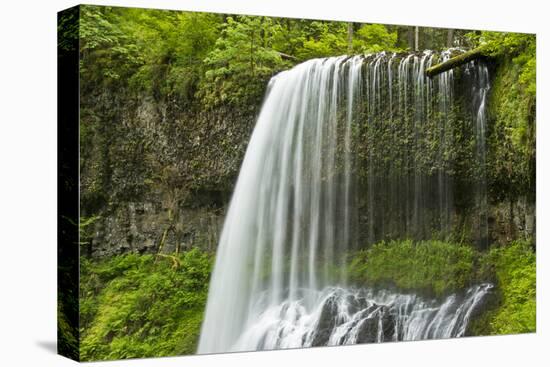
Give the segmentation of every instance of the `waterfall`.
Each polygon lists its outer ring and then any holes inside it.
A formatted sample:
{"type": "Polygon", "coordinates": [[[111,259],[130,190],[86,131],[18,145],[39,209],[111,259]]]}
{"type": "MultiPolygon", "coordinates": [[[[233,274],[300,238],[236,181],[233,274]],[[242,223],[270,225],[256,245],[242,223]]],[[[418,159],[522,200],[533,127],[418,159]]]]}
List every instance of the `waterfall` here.
{"type": "Polygon", "coordinates": [[[489,239],[488,226],[487,192],[486,161],[486,118],[487,94],[490,88],[488,68],[483,64],[468,64],[465,70],[472,86],[472,94],[474,98],[473,105],[473,114],[475,129],[475,136],[476,156],[478,164],[476,188],[476,211],[478,214],[478,242],[480,247],[487,248],[489,239]]]}
{"type": "MultiPolygon", "coordinates": [[[[249,144],[228,210],[218,248],[198,350],[203,353],[404,340],[463,336],[470,315],[491,286],[479,285],[443,300],[425,300],[416,296],[349,286],[346,275],[346,257],[350,251],[385,238],[426,238],[436,231],[443,236],[450,234],[453,220],[452,140],[453,72],[449,71],[433,79],[425,78],[425,69],[437,61],[447,59],[451,52],[427,52],[407,55],[384,52],[366,56],[346,56],[309,60],[273,77],[249,144]]],[[[466,68],[476,77],[475,105],[484,104],[487,87],[479,77],[477,63],[466,68]]],[[[474,118],[477,127],[470,132],[483,141],[484,118],[474,118]]],[[[477,144],[477,158],[485,154],[485,148],[477,144]]]]}

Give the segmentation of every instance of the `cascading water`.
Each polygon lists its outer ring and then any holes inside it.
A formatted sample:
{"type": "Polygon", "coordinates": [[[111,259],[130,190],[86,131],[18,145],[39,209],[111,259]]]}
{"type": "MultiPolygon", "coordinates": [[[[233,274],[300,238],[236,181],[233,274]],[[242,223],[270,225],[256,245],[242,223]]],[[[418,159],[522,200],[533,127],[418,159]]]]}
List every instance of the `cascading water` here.
{"type": "Polygon", "coordinates": [[[487,66],[482,64],[481,65],[469,64],[465,69],[467,77],[471,79],[472,93],[474,99],[472,116],[474,116],[475,124],[475,136],[476,156],[479,163],[477,175],[478,179],[476,183],[476,211],[479,215],[478,232],[478,241],[481,248],[487,248],[489,236],[488,229],[487,187],[487,180],[485,167],[486,161],[486,106],[487,94],[490,87],[489,80],[489,75],[487,66]]]}
{"type": "MultiPolygon", "coordinates": [[[[450,119],[453,103],[453,72],[447,72],[431,80],[425,77],[425,69],[435,62],[449,57],[449,52],[438,54],[428,51],[421,54],[402,55],[382,53],[367,56],[341,57],[310,60],[272,78],[265,101],[249,144],[229,208],[219,244],[198,351],[204,353],[433,338],[464,336],[469,317],[491,286],[479,285],[440,301],[423,299],[414,295],[354,288],[348,284],[345,271],[346,255],[361,243],[370,243],[389,237],[424,238],[433,232],[433,222],[440,233],[449,233],[453,219],[452,181],[448,150],[452,144],[450,119]],[[423,157],[427,133],[438,135],[435,157],[423,157]],[[366,167],[367,177],[358,177],[358,165],[366,167]],[[366,221],[358,213],[366,213],[366,221]]],[[[479,92],[475,109],[485,104],[486,93],[479,92]]],[[[476,93],[488,85],[477,77],[476,93]]],[[[472,64],[467,69],[477,76],[480,65],[472,64]]],[[[484,116],[476,118],[476,125],[484,125],[484,116]]],[[[484,127],[471,133],[483,134],[484,127]]],[[[478,147],[478,157],[486,151],[478,147]]]]}
{"type": "Polygon", "coordinates": [[[463,295],[452,295],[441,301],[425,300],[415,295],[365,289],[353,290],[342,288],[329,288],[309,294],[304,294],[304,298],[312,298],[316,300],[314,308],[309,308],[300,300],[286,300],[276,305],[271,304],[260,295],[253,308],[258,318],[243,333],[230,350],[258,350],[354,344],[360,343],[448,338],[463,336],[472,313],[480,303],[492,286],[487,283],[471,288],[463,295]]]}

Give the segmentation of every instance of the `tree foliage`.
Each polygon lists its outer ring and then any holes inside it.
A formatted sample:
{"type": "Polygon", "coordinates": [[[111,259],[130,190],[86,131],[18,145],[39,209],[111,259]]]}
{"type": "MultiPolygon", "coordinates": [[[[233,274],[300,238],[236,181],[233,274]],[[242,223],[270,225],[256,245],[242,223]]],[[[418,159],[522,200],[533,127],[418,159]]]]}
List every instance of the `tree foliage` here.
{"type": "Polygon", "coordinates": [[[204,61],[207,68],[202,85],[202,94],[207,104],[214,105],[222,103],[227,103],[239,105],[248,105],[257,101],[251,100],[247,97],[261,95],[268,80],[275,73],[289,66],[281,57],[280,53],[273,49],[273,35],[280,31],[280,25],[272,19],[264,17],[256,17],[240,16],[238,17],[228,17],[222,28],[221,34],[215,43],[214,49],[208,54],[204,61]]]}
{"type": "Polygon", "coordinates": [[[504,57],[511,58],[515,67],[520,70],[519,77],[520,82],[530,96],[535,97],[536,93],[536,36],[532,34],[484,31],[479,34],[475,33],[470,33],[470,38],[486,51],[485,53],[494,57],[504,57]]]}
{"type": "Polygon", "coordinates": [[[358,38],[358,40],[354,46],[354,49],[359,50],[364,53],[369,53],[385,51],[392,51],[397,50],[396,43],[397,45],[397,31],[389,31],[388,27],[380,24],[365,24],[360,27],[356,33],[358,38]]]}
{"type": "MultiPolygon", "coordinates": [[[[130,8],[103,7],[83,5],[81,9],[80,35],[81,69],[84,89],[113,88],[124,88],[132,94],[146,94],[186,106],[195,101],[210,106],[234,104],[242,106],[252,101],[258,102],[264,93],[266,81],[274,74],[299,62],[316,57],[334,56],[349,53],[348,23],[340,22],[249,16],[232,16],[217,14],[130,8]]],[[[377,24],[352,24],[352,53],[370,53],[384,50],[394,51],[403,49],[398,34],[411,27],[389,26],[377,24]]],[[[432,48],[444,48],[445,44],[441,43],[432,48]]]]}
{"type": "Polygon", "coordinates": [[[143,63],[141,51],[132,40],[131,35],[124,31],[124,24],[118,22],[122,19],[117,16],[117,12],[109,8],[81,6],[81,18],[79,30],[80,34],[81,72],[85,86],[90,85],[107,85],[112,82],[130,77],[138,66],[143,63]]]}

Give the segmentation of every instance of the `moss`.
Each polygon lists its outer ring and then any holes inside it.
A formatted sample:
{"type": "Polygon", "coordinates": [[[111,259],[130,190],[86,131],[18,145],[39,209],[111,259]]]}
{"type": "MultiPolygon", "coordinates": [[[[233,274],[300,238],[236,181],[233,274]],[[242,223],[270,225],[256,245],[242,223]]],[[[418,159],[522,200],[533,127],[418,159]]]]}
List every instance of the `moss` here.
{"type": "Polygon", "coordinates": [[[57,321],[58,329],[58,350],[59,354],[66,356],[73,359],[78,360],[79,356],[78,349],[79,345],[77,337],[78,334],[76,329],[69,321],[63,309],[63,304],[59,301],[57,314],[58,322],[57,321]]]}
{"type": "Polygon", "coordinates": [[[494,272],[497,284],[498,298],[496,304],[478,320],[472,325],[473,333],[477,335],[495,335],[534,332],[536,328],[536,256],[528,242],[518,241],[503,247],[497,247],[485,254],[481,261],[484,272],[494,272]]]}
{"type": "Polygon", "coordinates": [[[509,197],[513,198],[522,195],[533,193],[535,161],[535,118],[534,113],[535,97],[527,91],[520,81],[523,70],[510,59],[503,59],[496,67],[490,98],[489,109],[489,116],[491,120],[489,139],[488,165],[492,167],[489,171],[492,189],[498,198],[509,197]]]}
{"type": "Polygon", "coordinates": [[[490,186],[496,199],[501,200],[505,198],[514,199],[520,196],[527,196],[534,200],[535,168],[536,146],[535,142],[536,98],[536,36],[531,34],[517,34],[497,32],[482,32],[480,36],[481,46],[494,60],[493,78],[490,92],[489,107],[488,164],[489,169],[490,186]]]}
{"type": "Polygon", "coordinates": [[[428,295],[441,296],[457,291],[462,290],[472,284],[484,282],[490,282],[496,285],[494,295],[487,299],[483,311],[473,320],[468,332],[471,335],[495,335],[534,332],[536,328],[536,256],[529,241],[516,241],[503,246],[494,247],[489,251],[481,253],[469,246],[437,241],[425,241],[416,243],[412,241],[393,241],[379,243],[366,250],[353,255],[348,271],[351,279],[357,286],[396,287],[402,291],[412,291],[428,295]]]}
{"type": "Polygon", "coordinates": [[[410,240],[402,241],[381,242],[374,245],[367,250],[359,252],[354,256],[349,269],[350,278],[356,283],[374,286],[395,286],[402,290],[409,291],[419,291],[438,296],[467,287],[475,278],[474,265],[476,252],[472,247],[465,245],[448,243],[439,241],[430,241],[414,242],[410,240]]]}
{"type": "Polygon", "coordinates": [[[132,254],[119,256],[103,261],[90,261],[82,258],[81,277],[81,352],[82,360],[97,360],[154,357],[183,354],[194,354],[196,349],[207,295],[208,278],[211,270],[212,256],[195,249],[179,255],[163,257],[132,254]]]}

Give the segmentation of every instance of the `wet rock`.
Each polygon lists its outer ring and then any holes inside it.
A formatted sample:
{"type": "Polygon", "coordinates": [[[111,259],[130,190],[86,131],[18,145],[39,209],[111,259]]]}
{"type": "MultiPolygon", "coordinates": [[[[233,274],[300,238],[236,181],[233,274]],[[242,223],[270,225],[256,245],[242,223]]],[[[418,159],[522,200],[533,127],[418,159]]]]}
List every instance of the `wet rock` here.
{"type": "Polygon", "coordinates": [[[209,251],[215,250],[222,222],[255,120],[256,111],[223,107],[213,110],[195,109],[161,101],[145,96],[131,98],[119,90],[116,95],[108,92],[96,95],[82,95],[82,108],[86,110],[81,123],[89,127],[89,135],[81,143],[81,214],[83,218],[98,216],[88,245],[83,248],[83,254],[94,257],[106,257],[128,252],[145,253],[158,252],[172,252],[197,247],[209,251]]]}
{"type": "Polygon", "coordinates": [[[390,314],[388,307],[384,306],[374,306],[370,309],[376,309],[376,311],[370,311],[370,316],[362,323],[361,328],[357,335],[357,343],[369,343],[389,341],[393,340],[393,336],[395,331],[395,320],[394,316],[390,314]],[[380,335],[381,340],[378,339],[380,335]]]}
{"type": "Polygon", "coordinates": [[[312,346],[323,346],[327,345],[331,334],[336,325],[337,307],[336,301],[338,300],[333,296],[328,299],[323,306],[312,342],[312,346]]]}
{"type": "Polygon", "coordinates": [[[356,342],[359,343],[373,343],[377,341],[378,331],[378,319],[374,317],[370,317],[362,322],[361,328],[358,332],[356,342]]]}

